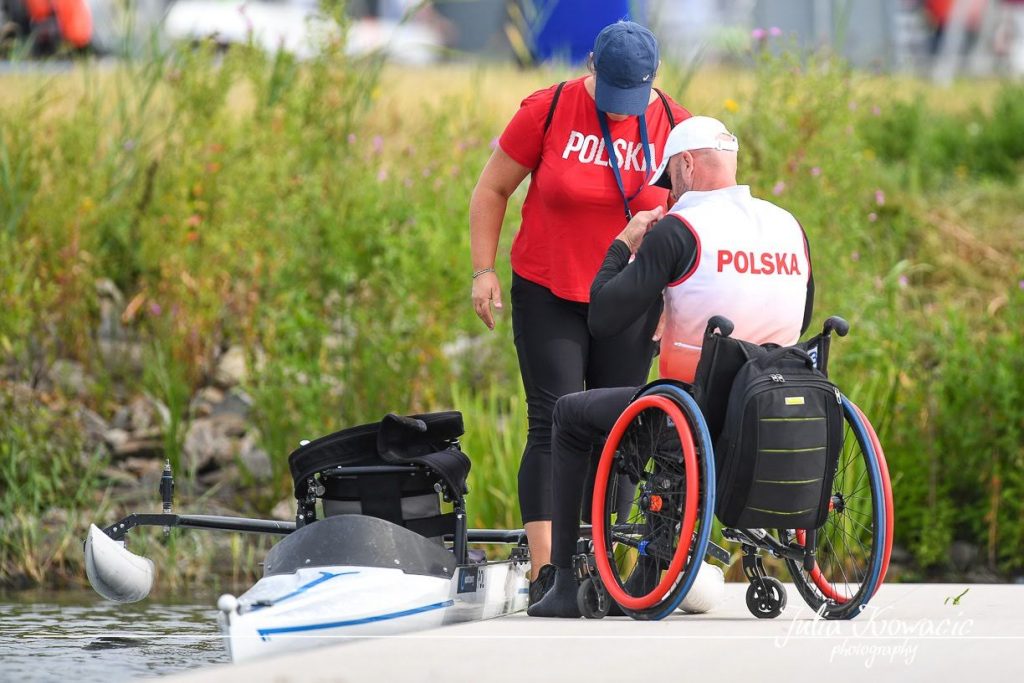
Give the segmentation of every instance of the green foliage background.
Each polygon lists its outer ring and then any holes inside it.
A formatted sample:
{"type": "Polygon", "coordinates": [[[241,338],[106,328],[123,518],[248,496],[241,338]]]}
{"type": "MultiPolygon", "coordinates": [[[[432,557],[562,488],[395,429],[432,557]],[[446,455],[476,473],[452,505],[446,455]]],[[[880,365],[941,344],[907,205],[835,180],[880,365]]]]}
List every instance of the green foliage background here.
{"type": "MultiPolygon", "coordinates": [[[[393,412],[459,407],[467,417],[465,448],[474,459],[470,503],[473,526],[518,526],[516,472],[525,434],[525,411],[507,319],[491,334],[473,316],[469,300],[468,199],[492,143],[522,96],[566,76],[552,71],[519,74],[499,68],[402,73],[347,57],[340,41],[309,63],[239,47],[222,56],[202,47],[102,70],[85,64],[70,75],[0,80],[0,215],[0,356],[9,380],[0,384],[0,578],[81,575],[76,544],[89,520],[103,521],[126,507],[105,495],[105,452],[84,448],[65,398],[26,402],[15,385],[32,382],[56,357],[83,362],[94,381],[80,401],[108,417],[123,398],[146,391],[171,407],[166,440],[169,457],[177,460],[188,399],[210,373],[218,350],[235,342],[249,348],[258,427],[276,470],[271,487],[255,487],[235,503],[240,512],[264,514],[289,492],[286,456],[300,440],[393,412]],[[145,352],[143,370],[98,353],[95,281],[111,278],[131,301],[122,318],[145,352]],[[55,524],[47,515],[58,507],[72,512],[55,524]]],[[[667,64],[660,85],[693,111],[722,117],[741,139],[741,181],[796,214],[810,236],[818,294],[814,326],[833,313],[850,319],[853,333],[833,345],[833,376],[872,418],[886,448],[897,504],[897,540],[917,561],[904,579],[944,570],[955,538],[978,544],[989,568],[1007,575],[1024,571],[1024,412],[1024,259],[1021,181],[1024,88],[1003,85],[971,110],[935,106],[921,86],[856,74],[829,56],[751,55],[752,75],[691,72],[667,64]]],[[[509,284],[508,250],[523,192],[511,204],[498,263],[503,283],[509,284]]],[[[245,548],[232,551],[235,564],[253,559],[245,548]]],[[[201,555],[201,543],[174,552],[201,555]]]]}

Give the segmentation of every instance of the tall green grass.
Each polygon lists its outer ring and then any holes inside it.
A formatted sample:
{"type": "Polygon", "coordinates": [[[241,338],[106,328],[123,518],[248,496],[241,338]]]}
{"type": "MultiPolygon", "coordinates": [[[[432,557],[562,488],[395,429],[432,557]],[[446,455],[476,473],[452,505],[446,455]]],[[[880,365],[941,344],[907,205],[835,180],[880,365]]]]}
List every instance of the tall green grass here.
{"type": "MultiPolygon", "coordinates": [[[[340,40],[308,63],[242,46],[221,56],[205,46],[151,57],[103,72],[85,63],[72,76],[42,77],[0,108],[0,356],[9,379],[31,383],[56,358],[77,359],[98,381],[80,401],[109,417],[119,396],[147,392],[170,407],[166,454],[178,459],[189,395],[211,376],[217,354],[230,343],[248,348],[257,427],[275,468],[271,485],[248,489],[232,501],[239,512],[262,514],[290,493],[285,457],[300,441],[395,411],[415,412],[455,406],[466,414],[465,450],[473,456],[469,518],[473,526],[519,526],[515,481],[526,430],[524,401],[507,320],[487,333],[469,306],[468,199],[494,139],[513,111],[492,105],[507,95],[484,70],[472,73],[466,87],[432,97],[393,91],[377,60],[348,58],[340,40]],[[122,315],[128,338],[142,348],[144,370],[99,350],[96,280],[110,277],[136,305],[122,315]]],[[[796,214],[809,234],[817,287],[814,325],[834,313],[852,322],[852,335],[833,344],[833,377],[873,420],[887,449],[898,507],[897,542],[908,547],[925,570],[945,568],[948,542],[961,538],[983,546],[986,563],[1005,573],[1024,571],[1020,434],[1022,286],[1020,151],[1008,137],[1024,101],[1014,85],[999,91],[985,136],[963,164],[933,163],[931,139],[947,134],[945,118],[871,97],[856,73],[829,56],[762,55],[734,99],[698,112],[721,116],[741,139],[741,181],[796,214]],[[977,157],[991,145],[1002,145],[998,161],[977,157]]],[[[56,431],[4,420],[0,430],[6,461],[0,481],[3,520],[36,519],[49,506],[76,510],[66,538],[79,538],[88,517],[110,517],[125,505],[72,493],[48,467],[82,448],[68,425],[56,431]]],[[[0,581],[39,563],[29,553],[34,540],[3,539],[0,581]]],[[[507,252],[522,198],[519,192],[510,204],[498,264],[503,283],[509,283],[507,252]]],[[[204,540],[180,541],[165,551],[180,559],[215,552],[204,540]]],[[[678,66],[665,86],[705,83],[678,66]]],[[[259,547],[241,544],[230,561],[243,565],[259,547]]],[[[425,84],[455,72],[415,74],[425,84]]],[[[103,480],[92,474],[85,489],[103,491],[103,480]]],[[[669,92],[685,105],[701,93],[669,92]]],[[[39,407],[32,421],[52,419],[39,407]]]]}

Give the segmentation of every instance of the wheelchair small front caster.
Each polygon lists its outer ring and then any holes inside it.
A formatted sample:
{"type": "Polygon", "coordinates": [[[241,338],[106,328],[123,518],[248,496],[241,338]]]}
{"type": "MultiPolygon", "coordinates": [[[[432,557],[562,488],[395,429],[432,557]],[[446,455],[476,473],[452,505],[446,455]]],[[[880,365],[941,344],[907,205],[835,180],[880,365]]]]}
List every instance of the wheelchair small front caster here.
{"type": "Polygon", "coordinates": [[[777,618],[786,607],[787,597],[783,584],[776,578],[769,576],[764,576],[752,581],[748,587],[746,594],[746,603],[749,610],[755,617],[765,619],[777,618]]]}
{"type": "Polygon", "coordinates": [[[588,619],[601,619],[607,615],[611,606],[611,598],[600,582],[593,577],[587,577],[581,583],[577,591],[577,606],[582,616],[588,619]]]}

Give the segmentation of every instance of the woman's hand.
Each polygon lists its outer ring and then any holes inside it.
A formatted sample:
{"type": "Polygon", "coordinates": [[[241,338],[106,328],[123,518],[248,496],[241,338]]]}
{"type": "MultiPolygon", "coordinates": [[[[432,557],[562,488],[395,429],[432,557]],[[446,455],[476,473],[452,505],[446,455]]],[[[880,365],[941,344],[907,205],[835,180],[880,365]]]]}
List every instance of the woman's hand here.
{"type": "MultiPolygon", "coordinates": [[[[474,272],[494,265],[503,220],[507,206],[508,199],[531,170],[515,161],[498,146],[488,161],[474,190],[470,203],[471,257],[474,272]]],[[[491,304],[497,309],[502,309],[500,281],[494,272],[486,272],[473,279],[472,298],[475,312],[490,330],[494,328],[494,319],[491,304]]]]}
{"type": "Polygon", "coordinates": [[[658,221],[665,215],[665,208],[660,206],[652,210],[637,212],[617,238],[626,243],[632,253],[636,253],[640,246],[647,231],[658,221]]]}
{"type": "Polygon", "coordinates": [[[500,282],[495,272],[488,272],[480,275],[473,280],[472,293],[472,298],[475,311],[478,316],[490,330],[494,330],[494,319],[491,304],[496,309],[502,309],[501,290],[500,282]]]}

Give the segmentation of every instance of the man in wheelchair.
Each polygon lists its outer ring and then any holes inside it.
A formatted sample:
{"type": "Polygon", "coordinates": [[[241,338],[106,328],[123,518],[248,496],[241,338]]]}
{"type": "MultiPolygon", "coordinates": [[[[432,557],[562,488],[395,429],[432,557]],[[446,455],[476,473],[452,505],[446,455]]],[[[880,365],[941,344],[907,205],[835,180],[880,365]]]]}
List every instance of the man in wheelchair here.
{"type": "MultiPolygon", "coordinates": [[[[719,120],[696,115],[675,126],[666,143],[663,161],[650,183],[671,189],[674,204],[666,216],[661,208],[637,213],[611,245],[590,290],[589,327],[595,337],[615,335],[646,312],[658,297],[664,296],[665,326],[660,343],[660,374],[664,377],[692,384],[706,325],[710,317],[722,314],[735,323],[734,337],[756,343],[794,344],[810,324],[814,291],[809,251],[803,228],[789,212],[767,201],[752,197],[748,186],[736,184],[738,141],[719,120]]],[[[595,444],[599,446],[639,388],[623,387],[590,390],[562,397],[555,406],[552,439],[552,564],[556,567],[554,582],[542,599],[528,608],[529,616],[578,618],[576,574],[571,563],[577,546],[586,475],[595,444]]],[[[662,567],[654,556],[642,556],[627,582],[655,583],[662,567]]]]}

